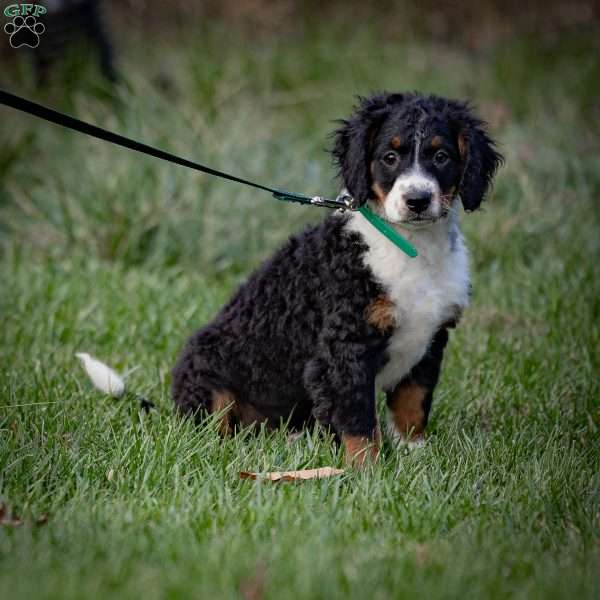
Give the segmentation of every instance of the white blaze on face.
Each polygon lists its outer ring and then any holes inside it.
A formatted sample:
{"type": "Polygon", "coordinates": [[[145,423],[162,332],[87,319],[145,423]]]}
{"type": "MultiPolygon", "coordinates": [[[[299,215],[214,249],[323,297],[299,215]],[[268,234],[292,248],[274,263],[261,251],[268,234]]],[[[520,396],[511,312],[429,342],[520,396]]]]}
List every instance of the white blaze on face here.
{"type": "Polygon", "coordinates": [[[423,171],[419,163],[419,154],[421,142],[420,135],[415,135],[415,159],[410,169],[397,177],[384,202],[384,212],[387,219],[393,222],[403,222],[409,220],[412,213],[406,203],[406,193],[411,192],[429,192],[432,197],[429,208],[422,213],[421,217],[436,219],[441,216],[442,209],[441,204],[441,191],[438,183],[434,178],[423,171]]]}

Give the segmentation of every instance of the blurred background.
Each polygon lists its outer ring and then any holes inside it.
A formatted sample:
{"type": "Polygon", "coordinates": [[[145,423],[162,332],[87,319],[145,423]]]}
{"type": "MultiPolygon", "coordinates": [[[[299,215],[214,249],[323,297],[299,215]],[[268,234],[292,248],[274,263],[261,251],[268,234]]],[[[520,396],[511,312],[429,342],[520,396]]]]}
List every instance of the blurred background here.
{"type": "MultiPolygon", "coordinates": [[[[335,119],[347,116],[357,96],[380,90],[416,90],[472,100],[489,124],[507,159],[483,217],[466,223],[478,248],[475,258],[481,267],[493,265],[499,246],[509,242],[515,253],[544,252],[546,238],[586,234],[579,224],[598,225],[596,197],[599,188],[598,135],[600,128],[600,5],[591,1],[452,1],[396,2],[227,0],[198,2],[147,0],[53,0],[39,19],[45,26],[38,48],[11,48],[9,35],[0,32],[0,86],[99,125],[240,176],[308,194],[335,194],[339,188],[327,151],[335,119]]],[[[303,223],[324,217],[321,209],[276,204],[269,195],[132,153],[0,107],[0,232],[3,253],[26,253],[29,258],[64,260],[79,256],[129,265],[188,266],[206,273],[245,272],[303,223]]]]}

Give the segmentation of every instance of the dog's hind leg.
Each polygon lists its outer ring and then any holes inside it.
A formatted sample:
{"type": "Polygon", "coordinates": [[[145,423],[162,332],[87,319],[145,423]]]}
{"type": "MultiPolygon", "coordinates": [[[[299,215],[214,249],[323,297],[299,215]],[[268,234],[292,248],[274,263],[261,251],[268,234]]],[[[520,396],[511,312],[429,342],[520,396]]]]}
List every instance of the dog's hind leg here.
{"type": "Polygon", "coordinates": [[[179,360],[173,371],[173,377],[171,387],[171,391],[172,399],[178,412],[184,415],[194,417],[196,421],[200,421],[211,412],[213,402],[212,389],[206,385],[201,372],[194,368],[192,357],[183,355],[179,360]]]}
{"type": "Polygon", "coordinates": [[[199,423],[210,415],[219,414],[218,432],[224,437],[232,435],[235,425],[235,415],[237,411],[237,404],[234,394],[226,389],[210,389],[203,384],[202,376],[198,375],[196,379],[190,371],[184,371],[175,369],[173,378],[172,391],[173,400],[177,410],[184,415],[192,417],[199,423]]]}
{"type": "Polygon", "coordinates": [[[213,390],[211,396],[211,400],[209,412],[213,414],[219,413],[219,433],[224,437],[231,435],[234,428],[233,415],[236,411],[236,400],[234,395],[230,392],[226,390],[213,390]]]}
{"type": "Polygon", "coordinates": [[[215,348],[213,336],[200,331],[189,339],[173,370],[173,376],[171,388],[173,402],[177,410],[184,415],[193,417],[199,423],[212,413],[221,413],[219,429],[221,434],[227,435],[233,431],[233,415],[236,404],[236,398],[229,385],[227,375],[223,370],[223,362],[215,348]]]}

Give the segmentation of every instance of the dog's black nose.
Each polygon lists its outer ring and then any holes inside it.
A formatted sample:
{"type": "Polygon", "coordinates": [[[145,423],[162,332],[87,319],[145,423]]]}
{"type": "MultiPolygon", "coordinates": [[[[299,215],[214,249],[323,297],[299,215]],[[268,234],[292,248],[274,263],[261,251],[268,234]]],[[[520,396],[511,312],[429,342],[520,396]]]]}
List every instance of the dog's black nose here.
{"type": "Polygon", "coordinates": [[[427,209],[431,201],[432,195],[430,191],[422,190],[413,190],[415,191],[410,191],[405,194],[405,198],[406,204],[410,210],[416,213],[420,213],[427,209]]]}

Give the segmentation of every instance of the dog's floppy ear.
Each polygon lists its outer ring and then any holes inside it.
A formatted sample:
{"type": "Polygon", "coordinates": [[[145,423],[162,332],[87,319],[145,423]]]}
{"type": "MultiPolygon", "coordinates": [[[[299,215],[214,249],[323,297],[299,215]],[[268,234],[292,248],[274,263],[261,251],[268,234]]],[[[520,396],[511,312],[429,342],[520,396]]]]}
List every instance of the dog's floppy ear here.
{"type": "Polygon", "coordinates": [[[495,144],[488,135],[486,131],[486,123],[480,120],[474,116],[468,103],[454,102],[450,104],[451,117],[457,127],[459,152],[463,163],[463,171],[458,193],[466,211],[471,211],[477,209],[484,199],[496,171],[503,161],[502,155],[496,151],[495,144]]]}
{"type": "Polygon", "coordinates": [[[332,154],[345,187],[357,203],[362,206],[371,195],[371,185],[370,158],[373,142],[379,128],[391,111],[392,105],[402,101],[402,95],[383,93],[367,98],[359,98],[359,103],[350,119],[338,121],[342,125],[333,133],[334,139],[332,154]]]}

